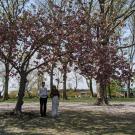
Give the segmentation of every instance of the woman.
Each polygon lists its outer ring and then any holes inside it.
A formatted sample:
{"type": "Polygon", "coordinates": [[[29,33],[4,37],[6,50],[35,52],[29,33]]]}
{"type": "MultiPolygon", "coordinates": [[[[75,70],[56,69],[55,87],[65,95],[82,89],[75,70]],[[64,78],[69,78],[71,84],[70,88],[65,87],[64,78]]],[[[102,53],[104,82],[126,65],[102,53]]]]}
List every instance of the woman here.
{"type": "Polygon", "coordinates": [[[60,94],[59,96],[59,91],[57,90],[55,84],[52,88],[50,95],[50,96],[52,99],[52,117],[57,117],[58,116],[58,112],[59,100],[60,94]]]}

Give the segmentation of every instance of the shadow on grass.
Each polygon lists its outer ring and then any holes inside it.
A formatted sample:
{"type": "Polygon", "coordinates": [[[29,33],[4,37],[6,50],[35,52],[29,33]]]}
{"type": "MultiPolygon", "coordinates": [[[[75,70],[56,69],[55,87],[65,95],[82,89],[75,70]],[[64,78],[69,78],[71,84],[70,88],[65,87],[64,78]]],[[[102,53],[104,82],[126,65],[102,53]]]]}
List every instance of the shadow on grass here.
{"type": "Polygon", "coordinates": [[[70,111],[66,111],[61,113],[60,117],[56,119],[52,119],[50,115],[45,118],[41,118],[38,113],[39,112],[32,112],[24,113],[22,117],[11,116],[9,113],[1,113],[0,116],[0,135],[60,135],[66,133],[64,134],[72,135],[72,133],[76,133],[76,135],[127,135],[134,135],[135,133],[135,114],[133,113],[128,114],[124,115],[117,115],[119,116],[104,114],[106,113],[94,112],[82,112],[70,111]]]}

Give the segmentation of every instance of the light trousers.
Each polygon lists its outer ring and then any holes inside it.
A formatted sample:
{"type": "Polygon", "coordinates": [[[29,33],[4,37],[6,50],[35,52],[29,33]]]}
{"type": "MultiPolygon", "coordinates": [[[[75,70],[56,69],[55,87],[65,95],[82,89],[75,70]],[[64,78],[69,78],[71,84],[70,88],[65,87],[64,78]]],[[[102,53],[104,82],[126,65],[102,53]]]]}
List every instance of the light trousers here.
{"type": "Polygon", "coordinates": [[[58,110],[59,104],[59,100],[58,96],[54,96],[52,99],[52,117],[57,117],[58,115],[58,110]]]}

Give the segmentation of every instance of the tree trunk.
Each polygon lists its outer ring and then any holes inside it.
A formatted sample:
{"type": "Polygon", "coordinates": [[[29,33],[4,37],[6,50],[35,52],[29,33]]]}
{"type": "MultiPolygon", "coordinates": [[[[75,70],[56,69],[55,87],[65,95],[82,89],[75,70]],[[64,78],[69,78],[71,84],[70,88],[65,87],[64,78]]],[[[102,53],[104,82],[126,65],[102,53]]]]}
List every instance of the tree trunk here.
{"type": "MultiPolygon", "coordinates": [[[[99,41],[99,43],[101,46],[100,50],[101,49],[107,47],[109,42],[109,38],[110,38],[108,34],[107,33],[106,35],[107,31],[105,28],[107,24],[106,20],[105,9],[105,0],[98,0],[100,8],[101,24],[98,29],[97,33],[97,37],[99,41]]],[[[99,88],[97,94],[97,100],[96,105],[104,105],[104,104],[108,105],[108,101],[107,96],[106,86],[107,86],[105,82],[106,82],[105,79],[106,81],[108,77],[106,77],[104,73],[103,73],[98,76],[99,78],[97,79],[101,79],[99,81],[99,88]]],[[[108,53],[103,52],[100,57],[99,60],[101,64],[101,67],[105,70],[102,72],[106,72],[106,68],[107,68],[105,65],[106,61],[108,61],[107,57],[108,59],[108,56],[109,58],[108,53]]],[[[100,70],[100,67],[99,68],[100,70]]]]}
{"type": "Polygon", "coordinates": [[[108,91],[109,97],[111,100],[112,96],[111,91],[110,84],[108,86],[108,91]]]}
{"type": "Polygon", "coordinates": [[[67,76],[67,64],[65,64],[64,68],[63,81],[63,99],[67,100],[66,88],[67,76]]]}
{"type": "Polygon", "coordinates": [[[127,90],[127,96],[129,99],[131,94],[129,93],[131,93],[130,88],[130,78],[128,79],[127,90]]]}
{"type": "Polygon", "coordinates": [[[106,86],[101,83],[100,82],[99,87],[97,91],[97,100],[95,104],[98,105],[108,105],[108,101],[107,96],[106,86]]]}
{"type": "Polygon", "coordinates": [[[92,97],[94,97],[93,88],[92,83],[92,79],[91,78],[87,78],[86,80],[88,88],[89,88],[90,92],[92,97]]]}
{"type": "Polygon", "coordinates": [[[50,76],[50,91],[52,89],[53,85],[53,80],[54,68],[54,64],[52,64],[50,76]]]}
{"type": "Polygon", "coordinates": [[[23,98],[25,94],[25,88],[27,80],[26,77],[27,77],[26,73],[23,73],[19,76],[21,76],[19,89],[17,103],[16,104],[15,111],[17,114],[22,112],[23,98]]]}
{"type": "Polygon", "coordinates": [[[75,74],[75,87],[74,91],[77,91],[78,82],[77,78],[78,80],[76,73],[75,74]]]}
{"type": "Polygon", "coordinates": [[[59,89],[59,87],[60,81],[58,77],[57,81],[57,85],[56,88],[59,89]]]}
{"type": "MultiPolygon", "coordinates": [[[[38,74],[37,85],[37,89],[39,90],[42,84],[44,77],[44,73],[40,73],[38,70],[37,76],[38,74]]],[[[38,96],[38,92],[37,90],[37,94],[38,96]]]]}
{"type": "Polygon", "coordinates": [[[89,79],[89,87],[91,94],[92,97],[94,97],[93,89],[92,84],[92,79],[89,79]]]}
{"type": "Polygon", "coordinates": [[[9,79],[9,71],[10,73],[9,67],[9,63],[6,63],[5,66],[6,75],[5,76],[4,89],[3,100],[8,100],[9,96],[8,97],[8,93],[9,79]]]}

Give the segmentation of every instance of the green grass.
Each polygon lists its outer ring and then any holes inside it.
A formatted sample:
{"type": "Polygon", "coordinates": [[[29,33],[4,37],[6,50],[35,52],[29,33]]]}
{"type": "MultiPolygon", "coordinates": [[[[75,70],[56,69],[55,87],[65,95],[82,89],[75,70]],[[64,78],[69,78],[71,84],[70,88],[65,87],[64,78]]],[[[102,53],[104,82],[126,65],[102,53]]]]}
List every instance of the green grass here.
{"type": "MultiPolygon", "coordinates": [[[[32,102],[38,102],[39,100],[39,98],[37,97],[31,98],[25,97],[24,100],[24,102],[29,102],[27,103],[32,102]]],[[[11,103],[15,103],[17,100],[17,98],[11,98],[9,99],[4,101],[1,99],[0,98],[0,102],[11,103]]],[[[50,99],[49,98],[49,100],[50,100],[50,99]]]]}
{"type": "MultiPolygon", "coordinates": [[[[60,101],[63,102],[78,102],[91,103],[95,103],[96,99],[96,98],[87,97],[83,97],[79,98],[68,97],[68,100],[63,100],[61,97],[60,101]]],[[[109,100],[111,102],[135,102],[135,98],[111,98],[113,99],[109,100]]],[[[24,100],[24,102],[28,103],[31,102],[39,102],[39,98],[37,97],[31,98],[25,97],[24,100]]],[[[0,102],[13,103],[14,103],[18,100],[15,98],[11,98],[13,99],[9,99],[5,101],[4,102],[1,98],[0,101],[0,102]]],[[[51,101],[50,97],[49,99],[48,97],[48,101],[51,101]]]]}
{"type": "Polygon", "coordinates": [[[72,97],[68,97],[68,100],[63,100],[61,97],[61,101],[64,102],[85,102],[88,103],[86,102],[91,103],[93,102],[93,104],[96,100],[96,98],[86,97],[76,98],[72,97]]]}
{"type": "Polygon", "coordinates": [[[135,102],[135,97],[133,98],[114,98],[110,101],[115,102],[135,102]]]}
{"type": "Polygon", "coordinates": [[[30,112],[24,113],[22,117],[11,116],[9,113],[0,113],[0,135],[134,135],[135,133],[135,127],[134,129],[135,121],[135,115],[131,113],[126,115],[111,115],[99,112],[87,112],[83,111],[79,112],[75,111],[63,111],[65,112],[61,112],[60,117],[56,119],[51,119],[50,112],[46,118],[42,118],[39,116],[39,112],[30,112]]]}
{"type": "MultiPolygon", "coordinates": [[[[22,117],[11,115],[8,111],[7,113],[1,112],[0,115],[0,135],[134,135],[135,133],[135,115],[134,113],[130,113],[120,114],[119,113],[113,114],[109,114],[104,112],[90,111],[71,111],[73,110],[66,111],[62,110],[58,119],[52,119],[50,114],[52,113],[48,112],[48,114],[47,118],[41,118],[38,111],[29,112],[25,111],[25,113],[23,113],[22,117]]],[[[84,98],[70,98],[66,101],[61,99],[62,102],[79,102],[94,103],[96,99],[97,98],[82,97],[84,98]]],[[[110,101],[119,103],[124,102],[134,102],[135,98],[114,98],[110,101]]],[[[39,102],[39,98],[26,98],[25,96],[24,101],[29,103],[32,102],[39,102]]],[[[16,103],[16,99],[10,99],[5,102],[9,102],[16,103]]]]}

